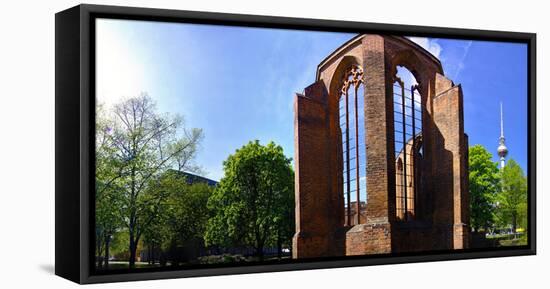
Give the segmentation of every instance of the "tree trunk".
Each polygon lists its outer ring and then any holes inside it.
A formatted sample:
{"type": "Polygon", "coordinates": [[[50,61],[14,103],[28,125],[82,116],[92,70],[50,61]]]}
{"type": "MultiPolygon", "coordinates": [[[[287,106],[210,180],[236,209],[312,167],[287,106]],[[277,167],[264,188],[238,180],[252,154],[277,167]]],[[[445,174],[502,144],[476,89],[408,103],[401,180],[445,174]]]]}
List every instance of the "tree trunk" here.
{"type": "Polygon", "coordinates": [[[264,245],[264,241],[260,239],[258,239],[256,249],[256,255],[259,259],[259,261],[263,261],[264,259],[264,255],[263,251],[264,245]]]}
{"type": "Polygon", "coordinates": [[[130,253],[129,264],[129,268],[131,269],[135,268],[136,255],[137,243],[137,238],[135,238],[136,222],[136,207],[135,209],[136,201],[136,183],[135,179],[136,175],[136,169],[134,164],[131,170],[131,189],[130,204],[132,207],[130,211],[129,230],[129,247],[130,253]]]}
{"type": "Polygon", "coordinates": [[[515,214],[513,215],[512,216],[512,231],[514,236],[514,240],[516,237],[517,222],[517,218],[515,214]]]}
{"type": "Polygon", "coordinates": [[[281,260],[282,258],[282,242],[280,236],[278,236],[277,239],[277,249],[278,259],[281,260]]]}
{"type": "Polygon", "coordinates": [[[130,243],[129,247],[130,253],[129,264],[129,268],[131,269],[135,268],[136,256],[137,244],[137,240],[134,239],[134,235],[133,232],[130,232],[130,243]]]}
{"type": "Polygon", "coordinates": [[[97,264],[97,268],[100,269],[101,269],[103,264],[102,263],[102,253],[101,242],[102,244],[101,236],[96,235],[97,241],[96,240],[97,247],[96,258],[97,264]]]}
{"type": "Polygon", "coordinates": [[[153,244],[152,249],[152,264],[154,265],[156,262],[156,248],[158,247],[153,244]]]}
{"type": "Polygon", "coordinates": [[[154,257],[153,249],[154,251],[154,245],[149,245],[149,258],[148,263],[150,264],[154,264],[153,255],[154,257]]]}
{"type": "Polygon", "coordinates": [[[256,250],[256,255],[259,259],[260,262],[264,260],[263,247],[263,246],[261,247],[257,247],[256,250]]]}
{"type": "Polygon", "coordinates": [[[109,263],[109,251],[111,235],[107,234],[105,237],[105,247],[104,264],[104,268],[107,269],[108,269],[109,263]]]}

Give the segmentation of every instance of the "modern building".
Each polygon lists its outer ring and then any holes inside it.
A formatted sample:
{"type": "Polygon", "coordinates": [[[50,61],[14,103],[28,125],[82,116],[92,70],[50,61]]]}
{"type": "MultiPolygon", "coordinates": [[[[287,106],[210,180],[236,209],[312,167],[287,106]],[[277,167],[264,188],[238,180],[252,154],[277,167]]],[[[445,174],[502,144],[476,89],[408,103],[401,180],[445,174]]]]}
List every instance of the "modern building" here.
{"type": "Polygon", "coordinates": [[[209,186],[215,186],[219,183],[218,182],[192,173],[170,169],[166,172],[168,173],[172,173],[185,178],[188,184],[203,183],[207,184],[209,186]]]}

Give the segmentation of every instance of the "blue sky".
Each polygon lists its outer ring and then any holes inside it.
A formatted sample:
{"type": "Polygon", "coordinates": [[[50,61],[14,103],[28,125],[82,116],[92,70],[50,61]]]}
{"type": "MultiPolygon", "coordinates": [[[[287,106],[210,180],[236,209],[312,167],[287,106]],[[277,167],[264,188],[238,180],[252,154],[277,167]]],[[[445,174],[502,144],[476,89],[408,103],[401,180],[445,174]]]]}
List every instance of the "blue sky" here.
{"type": "MultiPolygon", "coordinates": [[[[264,144],[272,140],[281,145],[288,157],[294,157],[293,96],[314,81],[317,64],[336,48],[356,34],[219,26],[102,19],[97,22],[96,60],[97,64],[97,100],[108,105],[116,102],[122,98],[146,92],[157,102],[159,111],[183,115],[187,126],[202,128],[205,135],[196,161],[207,173],[208,177],[218,180],[223,176],[222,162],[237,149],[251,140],[257,139],[264,144]]],[[[446,75],[456,83],[461,83],[464,93],[465,129],[470,138],[470,144],[482,144],[494,154],[498,145],[499,129],[499,102],[503,101],[506,142],[511,156],[525,169],[527,160],[527,45],[442,39],[411,38],[441,59],[446,75]]]]}

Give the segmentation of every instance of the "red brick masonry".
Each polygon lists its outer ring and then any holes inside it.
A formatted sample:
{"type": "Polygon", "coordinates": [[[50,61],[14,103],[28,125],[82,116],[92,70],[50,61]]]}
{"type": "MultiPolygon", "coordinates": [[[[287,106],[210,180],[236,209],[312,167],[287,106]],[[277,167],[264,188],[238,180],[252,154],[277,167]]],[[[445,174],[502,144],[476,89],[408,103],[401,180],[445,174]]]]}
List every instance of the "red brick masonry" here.
{"type": "Polygon", "coordinates": [[[468,140],[464,133],[462,88],[444,76],[440,61],[412,41],[402,37],[371,35],[358,35],[336,50],[319,64],[315,83],[306,88],[304,94],[297,94],[295,100],[296,232],[293,241],[293,258],[373,254],[397,252],[468,248],[469,243],[467,154],[468,140]],[[410,70],[418,81],[423,111],[422,119],[423,161],[421,170],[422,190],[417,193],[415,219],[404,222],[396,220],[396,207],[393,87],[397,66],[403,66],[410,70]],[[340,136],[338,103],[340,95],[339,90],[344,74],[352,65],[363,68],[365,89],[364,102],[365,139],[367,162],[366,170],[368,198],[366,202],[366,219],[353,226],[345,226],[344,196],[342,180],[338,176],[342,169],[342,141],[340,136]]]}

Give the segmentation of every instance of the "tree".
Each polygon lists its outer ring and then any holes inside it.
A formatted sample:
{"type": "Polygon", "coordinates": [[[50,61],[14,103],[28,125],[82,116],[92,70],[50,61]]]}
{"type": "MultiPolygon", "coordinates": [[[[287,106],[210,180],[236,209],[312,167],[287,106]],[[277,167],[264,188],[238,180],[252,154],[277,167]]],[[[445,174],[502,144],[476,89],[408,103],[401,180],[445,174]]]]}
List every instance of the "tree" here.
{"type": "MultiPolygon", "coordinates": [[[[153,218],[148,224],[149,225],[143,228],[143,245],[147,248],[149,256],[149,263],[154,265],[155,261],[155,255],[161,251],[163,245],[169,237],[170,233],[167,223],[170,216],[166,213],[169,209],[166,204],[165,197],[162,200],[157,206],[151,206],[149,211],[143,213],[153,218]]],[[[155,189],[154,186],[149,186],[149,189],[155,189]]],[[[148,192],[150,194],[154,193],[148,192]]]]}
{"type": "Polygon", "coordinates": [[[527,216],[527,180],[522,169],[516,161],[512,159],[510,159],[501,171],[501,184],[502,188],[497,198],[499,209],[499,217],[503,223],[511,225],[514,235],[517,231],[518,224],[526,224],[527,216]]]}
{"type": "Polygon", "coordinates": [[[129,256],[128,245],[129,239],[128,230],[124,227],[121,226],[113,235],[110,244],[111,247],[110,252],[116,259],[121,260],[125,259],[128,260],[129,256]]]}
{"type": "Polygon", "coordinates": [[[224,175],[208,202],[208,207],[212,212],[212,216],[208,221],[205,238],[206,245],[237,246],[249,246],[254,248],[256,256],[263,261],[263,250],[265,246],[289,241],[290,223],[294,223],[294,219],[290,212],[294,209],[294,192],[293,171],[291,167],[291,159],[285,156],[281,147],[271,142],[263,147],[258,140],[247,144],[228,157],[223,163],[224,175]]]}
{"type": "Polygon", "coordinates": [[[137,247],[144,231],[158,216],[160,206],[167,195],[154,190],[148,190],[148,186],[165,171],[176,164],[184,170],[187,163],[190,167],[195,154],[196,147],[202,138],[202,131],[198,129],[186,130],[181,117],[159,114],[153,101],[147,94],[142,94],[136,97],[126,99],[114,105],[112,112],[107,118],[110,126],[105,130],[108,132],[106,140],[113,151],[110,163],[116,173],[115,179],[120,186],[119,190],[122,195],[122,202],[119,208],[129,235],[129,265],[132,269],[135,265],[137,247]],[[183,164],[182,168],[179,164],[183,164]]]}
{"type": "Polygon", "coordinates": [[[173,253],[185,246],[188,241],[198,241],[203,242],[203,238],[206,228],[206,224],[209,217],[209,212],[207,208],[207,203],[210,196],[212,194],[213,188],[204,183],[196,183],[190,184],[187,179],[187,175],[177,170],[168,170],[158,179],[156,184],[150,187],[151,190],[155,190],[167,195],[166,199],[161,206],[158,218],[146,233],[146,239],[148,243],[153,242],[157,245],[162,245],[163,249],[173,252],[170,256],[173,266],[181,261],[178,254],[173,253]]]}
{"type": "Polygon", "coordinates": [[[118,181],[120,177],[120,172],[117,168],[121,165],[115,157],[116,150],[109,141],[110,121],[105,118],[105,114],[103,106],[98,106],[96,128],[96,208],[95,212],[96,234],[96,247],[97,267],[107,269],[109,265],[110,247],[113,236],[123,222],[119,209],[121,205],[122,197],[118,181]]]}
{"type": "Polygon", "coordinates": [[[179,245],[183,245],[186,241],[198,238],[203,238],[209,216],[207,205],[208,200],[212,193],[213,188],[204,183],[187,184],[185,178],[177,175],[168,186],[171,186],[172,192],[168,200],[171,211],[169,225],[174,236],[173,237],[179,245]]]}
{"type": "Polygon", "coordinates": [[[290,174],[286,174],[282,179],[282,181],[289,184],[288,192],[281,194],[277,201],[275,212],[276,216],[274,220],[275,224],[274,229],[276,232],[276,241],[278,256],[281,260],[283,247],[284,246],[292,249],[292,239],[295,233],[295,205],[294,182],[294,171],[290,166],[290,174]]]}
{"type": "Polygon", "coordinates": [[[495,210],[494,201],[499,188],[500,177],[497,163],[491,160],[492,156],[483,146],[479,145],[469,147],[469,179],[470,201],[470,225],[476,233],[481,229],[487,229],[493,226],[495,210]]]}

